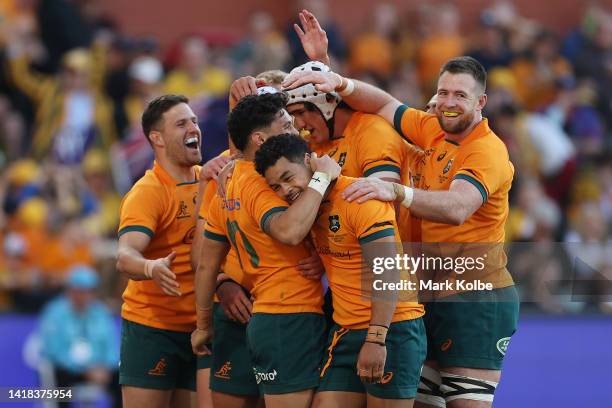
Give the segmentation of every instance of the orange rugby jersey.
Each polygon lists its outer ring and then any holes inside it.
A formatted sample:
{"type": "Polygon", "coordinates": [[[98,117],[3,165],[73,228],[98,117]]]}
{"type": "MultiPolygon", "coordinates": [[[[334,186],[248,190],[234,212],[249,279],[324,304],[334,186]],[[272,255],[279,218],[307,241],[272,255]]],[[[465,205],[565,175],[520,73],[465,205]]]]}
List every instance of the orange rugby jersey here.
{"type": "Polygon", "coordinates": [[[153,280],[144,280],[140,281],[130,280],[123,294],[122,317],[127,320],[155,328],[187,332],[192,331],[195,327],[196,314],[195,309],[194,274],[190,264],[190,252],[196,222],[195,205],[198,189],[199,166],[194,166],[194,181],[187,183],[177,183],[156,161],[152,170],[148,170],[145,174],[132,188],[122,200],[118,236],[131,231],[138,231],[146,234],[152,239],[142,255],[149,260],[168,256],[172,251],[176,252],[176,257],[170,269],[176,274],[181,297],[167,296],[153,280]]]}
{"type": "MultiPolygon", "coordinates": [[[[415,175],[417,188],[431,191],[448,190],[452,181],[456,179],[466,180],[474,185],[482,195],[483,204],[463,225],[457,226],[422,220],[422,241],[430,243],[504,243],[504,227],[509,211],[508,194],[511,187],[514,171],[506,146],[489,128],[487,119],[483,119],[466,139],[458,143],[446,139],[435,115],[412,109],[402,104],[395,113],[394,122],[396,128],[401,135],[424,150],[425,156],[419,174],[415,175]]],[[[489,265],[497,276],[489,279],[497,288],[513,284],[511,277],[505,269],[506,261],[505,256],[496,256],[497,265],[489,265]]]]}
{"type": "MultiPolygon", "coordinates": [[[[400,241],[393,206],[389,203],[372,200],[362,204],[350,203],[341,197],[341,192],[353,182],[352,178],[340,176],[328,196],[321,205],[317,219],[313,226],[312,233],[316,248],[324,264],[333,296],[334,321],[343,327],[352,328],[364,328],[368,326],[371,316],[371,303],[363,298],[370,295],[362,287],[362,254],[361,245],[383,237],[394,236],[398,245],[400,241]]],[[[418,318],[424,314],[423,306],[415,302],[398,302],[392,321],[394,322],[418,318]]]]}
{"type": "MultiPolygon", "coordinates": [[[[335,159],[342,168],[341,174],[350,177],[368,177],[376,173],[378,178],[398,176],[404,185],[411,185],[411,176],[415,172],[413,168],[419,164],[419,156],[421,152],[414,146],[407,143],[400,138],[392,126],[379,116],[355,111],[348,122],[342,137],[317,145],[311,143],[311,149],[321,156],[326,154],[335,159]]],[[[419,241],[420,235],[420,221],[410,218],[410,211],[402,206],[397,217],[402,241],[419,241]]]]}
{"type": "Polygon", "coordinates": [[[311,312],[322,313],[322,289],[321,282],[304,278],[297,269],[298,261],[311,255],[303,244],[291,246],[280,243],[269,236],[261,229],[267,218],[278,211],[284,211],[288,205],[272,191],[263,178],[255,171],[254,163],[242,160],[238,160],[226,190],[226,200],[215,194],[209,207],[205,234],[208,238],[230,243],[237,251],[238,259],[243,271],[253,285],[251,293],[255,299],[253,307],[253,313],[274,313],[278,314],[311,312]]]}
{"type": "MultiPolygon", "coordinates": [[[[250,280],[246,277],[241,268],[234,248],[232,247],[228,253],[222,265],[221,270],[233,280],[249,290],[253,287],[250,280]]],[[[217,182],[211,179],[208,183],[204,193],[199,213],[199,218],[207,221],[209,206],[216,194],[217,188],[217,182]]]]}

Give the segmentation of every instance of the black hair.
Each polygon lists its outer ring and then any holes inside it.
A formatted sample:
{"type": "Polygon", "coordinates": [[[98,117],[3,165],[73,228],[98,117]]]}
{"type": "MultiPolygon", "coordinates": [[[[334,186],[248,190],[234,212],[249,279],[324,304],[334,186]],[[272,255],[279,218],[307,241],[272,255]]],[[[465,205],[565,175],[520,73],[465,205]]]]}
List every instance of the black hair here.
{"type": "Polygon", "coordinates": [[[286,94],[282,93],[275,93],[273,94],[251,95],[242,98],[234,108],[228,115],[227,126],[230,137],[237,149],[242,150],[246,148],[250,136],[253,132],[270,126],[277,117],[280,111],[285,108],[287,100],[286,94]]]}
{"type": "Polygon", "coordinates": [[[303,163],[305,154],[310,152],[307,142],[299,136],[290,134],[283,134],[271,137],[262,144],[255,155],[255,165],[257,172],[263,176],[268,168],[274,166],[279,159],[283,157],[289,161],[295,163],[303,163]]]}
{"type": "Polygon", "coordinates": [[[188,98],[182,95],[167,94],[158,97],[150,101],[142,115],[141,122],[144,133],[150,143],[150,132],[158,126],[165,112],[166,112],[175,106],[182,103],[188,104],[189,100],[188,98]]]}
{"type": "Polygon", "coordinates": [[[487,74],[485,69],[482,64],[472,57],[468,56],[459,56],[451,59],[444,64],[440,71],[440,76],[446,72],[453,74],[465,73],[471,75],[482,88],[484,92],[486,85],[487,74]]]}

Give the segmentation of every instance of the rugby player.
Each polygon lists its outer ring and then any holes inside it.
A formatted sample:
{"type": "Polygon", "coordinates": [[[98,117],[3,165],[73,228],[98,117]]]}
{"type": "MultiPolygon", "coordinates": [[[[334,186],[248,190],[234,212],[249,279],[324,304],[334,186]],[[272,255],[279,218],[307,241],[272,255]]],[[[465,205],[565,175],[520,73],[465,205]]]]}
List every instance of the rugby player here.
{"type": "MultiPolygon", "coordinates": [[[[216,279],[221,262],[228,252],[230,243],[236,252],[241,269],[252,282],[253,314],[247,327],[247,341],[256,380],[264,395],[266,407],[309,407],[318,381],[318,369],[323,350],[324,323],[321,309],[322,291],[320,280],[308,279],[301,274],[297,267],[299,261],[311,255],[303,243],[313,223],[324,190],[340,171],[339,166],[329,157],[316,158],[311,162],[319,177],[311,181],[311,187],[289,207],[269,189],[263,178],[257,174],[252,161],[258,148],[267,138],[266,134],[229,128],[231,139],[245,158],[237,161],[224,199],[216,195],[208,207],[207,221],[196,278],[198,313],[198,327],[191,336],[194,352],[207,353],[206,343],[212,336],[212,300],[216,279]],[[295,338],[304,339],[295,343],[295,338]]],[[[229,117],[241,111],[241,104],[248,103],[250,98],[270,98],[276,95],[249,96],[240,101],[229,117]]],[[[287,130],[295,132],[290,116],[283,110],[280,114],[287,130]]]]}
{"type": "MultiPolygon", "coordinates": [[[[334,324],[329,333],[327,346],[328,354],[323,360],[320,383],[313,406],[318,407],[362,407],[367,403],[367,407],[412,407],[426,350],[425,330],[422,320],[423,306],[415,302],[398,301],[395,292],[373,295],[371,286],[362,282],[371,282],[374,276],[371,269],[362,270],[364,261],[372,262],[373,256],[393,259],[402,251],[393,206],[379,201],[368,201],[362,205],[342,199],[340,194],[354,179],[341,175],[326,192],[312,231],[315,246],[323,260],[333,296],[334,324]]],[[[313,173],[309,165],[310,151],[306,142],[298,136],[283,135],[269,138],[257,152],[255,162],[257,170],[280,197],[291,203],[306,190],[313,173]]],[[[399,271],[393,270],[380,275],[385,281],[399,282],[399,271]]],[[[412,297],[416,301],[416,287],[412,297]]]]}
{"type": "Polygon", "coordinates": [[[458,57],[448,61],[441,69],[438,81],[435,115],[409,108],[385,92],[372,86],[327,72],[308,72],[290,75],[282,85],[290,89],[312,82],[319,92],[339,92],[347,103],[358,110],[377,114],[393,125],[402,137],[423,149],[426,154],[420,189],[370,178],[359,180],[347,188],[343,194],[349,200],[363,201],[374,198],[389,201],[397,201],[410,208],[412,214],[422,219],[422,241],[430,243],[492,243],[497,254],[487,261],[486,280],[494,285],[495,290],[457,294],[442,293],[438,296],[449,296],[448,300],[487,300],[471,302],[433,302],[426,305],[426,327],[428,335],[428,361],[422,375],[423,380],[417,398],[421,407],[490,407],[501,375],[501,367],[510,339],[516,328],[518,316],[518,297],[511,277],[506,268],[506,259],[501,246],[504,240],[504,226],[508,213],[508,192],[511,186],[514,170],[505,145],[490,129],[481,112],[486,103],[486,72],[480,63],[470,57],[458,57]]]}
{"type": "Polygon", "coordinates": [[[196,358],[191,349],[189,337],[196,323],[194,276],[189,260],[189,253],[195,227],[194,205],[198,186],[198,178],[211,179],[223,163],[214,158],[201,169],[198,165],[201,160],[201,134],[196,118],[184,96],[164,95],[150,102],[142,116],[143,129],[155,153],[155,163],[124,197],[121,207],[117,269],[130,278],[123,296],[120,380],[124,407],[189,407],[191,403],[191,391],[195,391],[196,358]]]}

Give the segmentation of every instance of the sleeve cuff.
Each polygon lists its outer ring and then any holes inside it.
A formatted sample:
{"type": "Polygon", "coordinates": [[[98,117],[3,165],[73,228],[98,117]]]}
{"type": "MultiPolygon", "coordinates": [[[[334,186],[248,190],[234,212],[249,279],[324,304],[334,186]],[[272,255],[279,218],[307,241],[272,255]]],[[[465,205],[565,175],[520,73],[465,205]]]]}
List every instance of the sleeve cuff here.
{"type": "Polygon", "coordinates": [[[270,216],[278,212],[281,212],[287,210],[288,206],[280,206],[278,207],[274,207],[265,212],[263,216],[261,218],[260,225],[261,229],[265,231],[265,226],[267,221],[270,216]]]}
{"type": "Polygon", "coordinates": [[[215,233],[208,230],[204,230],[204,236],[210,239],[220,242],[229,243],[229,241],[225,235],[215,233]]]}
{"type": "Polygon", "coordinates": [[[460,173],[462,174],[456,174],[454,178],[455,179],[459,179],[467,181],[474,185],[479,191],[480,192],[482,196],[483,204],[487,201],[488,197],[488,195],[486,189],[485,189],[483,184],[475,178],[466,174],[460,173]]]}
{"type": "Polygon", "coordinates": [[[401,170],[399,166],[387,164],[383,165],[378,165],[373,167],[369,169],[364,172],[364,177],[368,177],[372,175],[373,174],[380,172],[393,172],[398,174],[399,175],[401,174],[401,170]]]}
{"type": "Polygon", "coordinates": [[[120,229],[118,233],[118,237],[120,237],[126,233],[129,232],[140,232],[145,234],[152,238],[154,237],[154,232],[150,229],[147,227],[138,225],[135,225],[131,226],[127,226],[120,229]]]}
{"type": "Polygon", "coordinates": [[[363,245],[364,244],[374,241],[378,239],[395,235],[395,231],[394,228],[388,228],[386,229],[377,231],[369,235],[359,238],[359,243],[363,245]]]}

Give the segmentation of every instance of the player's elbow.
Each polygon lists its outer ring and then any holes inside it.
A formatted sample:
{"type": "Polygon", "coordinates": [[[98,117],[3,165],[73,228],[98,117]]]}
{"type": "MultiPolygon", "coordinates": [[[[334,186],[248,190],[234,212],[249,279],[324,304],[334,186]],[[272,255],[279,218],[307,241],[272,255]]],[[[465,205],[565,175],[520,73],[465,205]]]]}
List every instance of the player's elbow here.
{"type": "Polygon", "coordinates": [[[449,224],[455,226],[460,226],[464,224],[468,217],[468,216],[467,212],[457,209],[458,210],[449,211],[446,215],[448,225],[449,224]]]}
{"type": "Polygon", "coordinates": [[[292,246],[298,245],[302,242],[305,237],[297,228],[287,228],[278,232],[274,238],[284,244],[292,246]]]}

